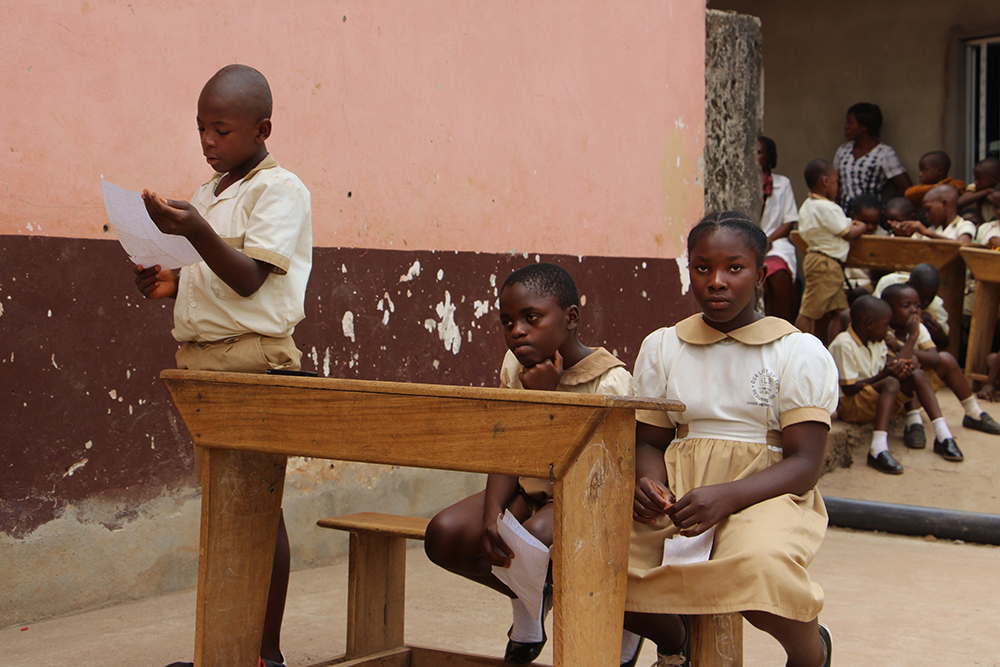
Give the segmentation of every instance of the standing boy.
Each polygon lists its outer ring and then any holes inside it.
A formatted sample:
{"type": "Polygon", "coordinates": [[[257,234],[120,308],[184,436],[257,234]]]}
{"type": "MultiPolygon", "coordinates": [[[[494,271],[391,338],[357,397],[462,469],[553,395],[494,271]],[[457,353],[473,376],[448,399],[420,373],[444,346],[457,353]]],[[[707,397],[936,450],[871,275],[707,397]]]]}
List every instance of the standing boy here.
{"type": "Polygon", "coordinates": [[[839,187],[839,174],[830,162],[817,158],[807,165],[804,175],[810,194],[799,210],[799,232],[809,246],[803,262],[805,286],[799,315],[794,326],[804,332],[813,334],[814,322],[832,311],[834,318],[831,323],[832,335],[839,332],[839,321],[836,316],[849,305],[844,290],[845,280],[843,266],[850,249],[850,241],[862,235],[867,227],[859,221],[852,221],[835,202],[839,187]]]}
{"type": "MultiPolygon", "coordinates": [[[[300,369],[301,354],[291,336],[296,324],[304,318],[304,297],[312,261],[311,204],[309,191],[295,175],[279,166],[264,145],[271,132],[272,99],[268,84],[261,72],[243,65],[230,65],[217,72],[202,89],[198,102],[197,122],[203,154],[217,173],[197,190],[191,202],[164,199],[151,191],[142,193],[151,218],[162,232],[186,237],[205,260],[181,270],[135,267],[137,285],[147,299],[175,298],[173,336],[182,344],[175,357],[180,369],[263,373],[268,369],[300,369]]],[[[289,539],[281,516],[260,653],[266,667],[281,665],[280,630],[289,573],[289,539]]],[[[200,468],[200,452],[196,452],[196,468],[200,468]]]]}

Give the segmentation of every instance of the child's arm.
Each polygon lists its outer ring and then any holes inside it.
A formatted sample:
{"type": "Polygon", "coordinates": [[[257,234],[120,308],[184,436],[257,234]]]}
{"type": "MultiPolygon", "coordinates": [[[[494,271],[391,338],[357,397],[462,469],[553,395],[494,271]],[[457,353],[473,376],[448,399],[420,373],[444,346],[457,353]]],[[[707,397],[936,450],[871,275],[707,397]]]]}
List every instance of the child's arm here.
{"type": "Polygon", "coordinates": [[[829,427],[823,422],[806,421],[787,426],[783,430],[783,460],[743,479],[725,483],[704,486],[691,490],[665,511],[675,525],[681,528],[681,534],[687,536],[699,535],[730,515],[765,500],[789,493],[801,495],[812,489],[819,479],[829,427]]]}
{"type": "MultiPolygon", "coordinates": [[[[910,236],[916,232],[931,239],[944,240],[953,240],[934,231],[929,229],[922,223],[918,221],[905,221],[897,223],[897,229],[902,230],[903,235],[910,236]]],[[[963,243],[971,243],[973,238],[967,233],[961,235],[957,240],[963,243]]]]}
{"type": "Polygon", "coordinates": [[[907,319],[906,326],[906,332],[907,336],[905,342],[896,351],[898,357],[902,359],[912,359],[914,355],[914,351],[919,332],[919,328],[921,321],[919,314],[914,314],[907,319]]]}
{"type": "Polygon", "coordinates": [[[664,456],[665,449],[674,438],[676,430],[637,422],[635,439],[636,479],[633,507],[633,519],[642,523],[653,524],[667,512],[674,499],[667,486],[667,477],[664,456]]]}
{"type": "Polygon", "coordinates": [[[177,294],[180,269],[174,270],[162,270],[159,265],[146,269],[139,265],[135,265],[132,270],[136,274],[135,283],[146,299],[176,298],[177,294]]]}
{"type": "Polygon", "coordinates": [[[939,349],[948,349],[950,342],[950,336],[944,330],[932,313],[925,311],[921,313],[921,321],[928,331],[935,345],[939,349]]]}
{"type": "Polygon", "coordinates": [[[983,190],[977,190],[973,192],[966,192],[961,195],[958,200],[958,208],[959,210],[971,204],[977,204],[986,199],[992,193],[992,188],[988,188],[983,190]]]}
{"type": "Polygon", "coordinates": [[[768,238],[768,248],[772,247],[774,242],[779,239],[788,237],[794,228],[797,221],[790,221],[779,226],[768,238]]]}
{"type": "Polygon", "coordinates": [[[518,376],[524,389],[555,391],[558,387],[563,371],[563,358],[557,349],[553,359],[549,359],[521,371],[518,376]]]}
{"type": "Polygon", "coordinates": [[[504,542],[500,536],[497,527],[497,520],[508,507],[515,497],[518,491],[518,478],[514,476],[490,474],[487,480],[484,502],[482,541],[485,560],[492,565],[508,567],[512,556],[508,546],[504,542]]]}
{"type": "Polygon", "coordinates": [[[163,233],[183,236],[189,240],[213,272],[240,296],[247,297],[256,293],[273,269],[272,265],[245,255],[227,244],[189,202],[178,200],[166,200],[153,193],[143,190],[143,200],[152,220],[163,233]]]}
{"type": "Polygon", "coordinates": [[[866,229],[866,225],[864,223],[857,220],[852,220],[850,229],[841,237],[846,241],[851,241],[858,238],[863,235],[866,229]]]}

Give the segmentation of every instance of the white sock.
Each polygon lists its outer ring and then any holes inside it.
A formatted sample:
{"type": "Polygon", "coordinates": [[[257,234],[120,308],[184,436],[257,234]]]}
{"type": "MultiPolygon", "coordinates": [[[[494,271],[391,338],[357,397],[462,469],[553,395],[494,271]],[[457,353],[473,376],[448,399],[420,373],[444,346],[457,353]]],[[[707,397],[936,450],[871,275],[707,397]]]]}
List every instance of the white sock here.
{"type": "Polygon", "coordinates": [[[906,412],[906,426],[908,427],[915,424],[922,424],[922,420],[919,408],[906,412]]]}
{"type": "Polygon", "coordinates": [[[512,631],[510,637],[514,641],[520,643],[534,643],[543,641],[543,632],[541,618],[535,619],[525,606],[525,604],[518,598],[511,599],[513,615],[512,631]]]}
{"type": "Polygon", "coordinates": [[[631,632],[627,630],[623,630],[621,649],[621,655],[620,664],[624,664],[632,659],[639,647],[641,639],[640,635],[631,632]]]}
{"type": "Polygon", "coordinates": [[[948,438],[952,438],[953,436],[943,417],[931,421],[934,428],[937,439],[942,442],[948,438]]]}
{"type": "Polygon", "coordinates": [[[888,451],[887,438],[887,431],[879,431],[877,430],[873,432],[871,445],[870,448],[870,452],[873,457],[876,457],[884,451],[888,451]]]}
{"type": "Polygon", "coordinates": [[[980,419],[983,412],[976,398],[975,394],[969,394],[971,395],[961,402],[967,416],[978,421],[980,419]]]}

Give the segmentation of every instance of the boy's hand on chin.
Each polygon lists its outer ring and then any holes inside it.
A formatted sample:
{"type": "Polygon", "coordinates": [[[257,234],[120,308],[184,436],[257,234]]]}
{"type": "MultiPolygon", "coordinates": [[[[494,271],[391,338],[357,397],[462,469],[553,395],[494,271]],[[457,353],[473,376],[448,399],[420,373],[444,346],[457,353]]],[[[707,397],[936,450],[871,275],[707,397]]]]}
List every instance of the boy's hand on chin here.
{"type": "Polygon", "coordinates": [[[172,235],[189,236],[207,223],[197,210],[189,202],[181,200],[167,200],[148,190],[143,190],[142,197],[146,208],[151,218],[161,232],[172,235]]]}
{"type": "Polygon", "coordinates": [[[555,391],[558,387],[563,371],[563,359],[557,350],[554,357],[524,369],[518,376],[524,389],[555,391]]]}

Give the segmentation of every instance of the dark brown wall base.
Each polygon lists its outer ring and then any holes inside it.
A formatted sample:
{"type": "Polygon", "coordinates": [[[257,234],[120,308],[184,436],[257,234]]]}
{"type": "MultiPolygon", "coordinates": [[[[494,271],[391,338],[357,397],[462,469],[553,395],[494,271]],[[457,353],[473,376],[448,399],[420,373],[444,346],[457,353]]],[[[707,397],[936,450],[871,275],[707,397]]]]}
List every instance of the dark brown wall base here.
{"type": "MultiPolygon", "coordinates": [[[[158,379],[159,370],[173,366],[172,304],[144,301],[133,285],[129,261],[115,241],[0,236],[0,410],[4,423],[0,462],[0,531],[18,539],[58,516],[66,505],[97,497],[117,499],[121,514],[99,519],[110,530],[129,520],[129,507],[160,494],[164,488],[188,483],[192,464],[188,437],[158,379]]],[[[512,270],[536,260],[558,262],[572,273],[584,298],[582,341],[614,350],[631,367],[643,336],[658,327],[672,324],[695,310],[690,296],[682,296],[678,265],[674,260],[317,248],[307,299],[307,317],[294,334],[305,355],[303,368],[326,376],[459,385],[493,385],[505,350],[495,307],[499,287],[512,270]]]]}

